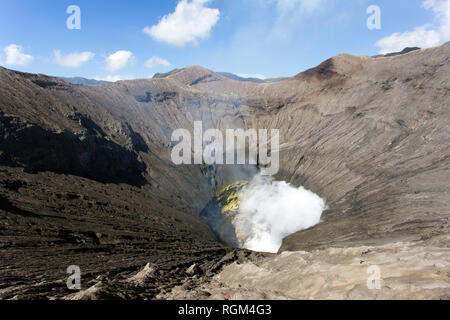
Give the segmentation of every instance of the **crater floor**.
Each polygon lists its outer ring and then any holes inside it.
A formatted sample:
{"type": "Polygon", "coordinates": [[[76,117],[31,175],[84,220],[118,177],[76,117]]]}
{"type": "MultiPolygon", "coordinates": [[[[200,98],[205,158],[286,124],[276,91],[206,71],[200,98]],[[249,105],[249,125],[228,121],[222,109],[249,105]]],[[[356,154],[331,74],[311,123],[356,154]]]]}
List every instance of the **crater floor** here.
{"type": "Polygon", "coordinates": [[[180,300],[221,300],[228,296],[233,300],[312,299],[353,300],[378,299],[441,299],[446,300],[450,299],[450,237],[446,235],[425,241],[392,243],[382,246],[369,246],[323,249],[310,252],[303,251],[295,252],[286,251],[276,256],[266,257],[243,263],[234,263],[225,267],[222,272],[214,276],[211,282],[202,286],[196,286],[191,290],[185,291],[192,286],[188,283],[176,287],[168,294],[159,295],[158,298],[180,300]]]}

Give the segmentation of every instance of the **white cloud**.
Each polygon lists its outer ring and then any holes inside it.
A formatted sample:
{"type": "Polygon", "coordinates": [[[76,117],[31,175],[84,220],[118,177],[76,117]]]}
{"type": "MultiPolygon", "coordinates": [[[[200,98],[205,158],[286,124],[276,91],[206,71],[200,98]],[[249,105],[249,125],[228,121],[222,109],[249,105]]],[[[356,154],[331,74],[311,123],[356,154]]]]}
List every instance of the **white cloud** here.
{"type": "Polygon", "coordinates": [[[11,44],[4,48],[4,50],[6,57],[5,65],[22,66],[26,65],[30,63],[34,60],[34,57],[30,55],[24,54],[22,51],[22,47],[16,44],[11,44]]]}
{"type": "Polygon", "coordinates": [[[95,54],[91,52],[71,53],[65,56],[63,56],[59,50],[56,50],[52,53],[54,53],[54,62],[59,65],[65,67],[77,68],[79,67],[84,63],[94,58],[95,54]]]}
{"type": "Polygon", "coordinates": [[[260,74],[248,74],[240,73],[236,75],[242,78],[254,78],[263,80],[267,79],[264,75],[260,74]]]}
{"type": "Polygon", "coordinates": [[[136,78],[132,75],[108,75],[104,76],[97,76],[93,79],[100,81],[105,81],[114,82],[124,80],[130,80],[136,78]]]}
{"type": "Polygon", "coordinates": [[[424,3],[424,8],[428,10],[432,10],[435,14],[439,22],[439,32],[442,38],[442,42],[450,40],[450,0],[426,0],[424,3]]]}
{"type": "Polygon", "coordinates": [[[127,66],[127,64],[131,61],[133,57],[133,53],[129,51],[120,50],[112,54],[106,58],[107,70],[112,71],[116,71],[122,69],[127,66]]]}
{"type": "Polygon", "coordinates": [[[404,33],[397,32],[387,37],[380,39],[375,45],[380,48],[380,54],[383,54],[400,51],[407,47],[417,47],[426,48],[436,46],[450,40],[450,0],[425,0],[423,3],[423,7],[428,10],[432,10],[435,15],[435,22],[433,25],[432,23],[417,27],[412,31],[402,32],[404,33]]]}
{"type": "Polygon", "coordinates": [[[176,7],[175,12],[169,14],[162,17],[158,24],[151,27],[145,27],[142,31],[156,40],[177,46],[182,47],[189,43],[197,45],[199,40],[208,38],[212,29],[218,22],[220,15],[220,10],[204,7],[212,0],[181,0],[176,7]]]}
{"type": "Polygon", "coordinates": [[[402,50],[407,47],[419,47],[423,48],[435,46],[439,44],[441,40],[438,32],[434,30],[429,29],[429,26],[422,26],[414,29],[414,31],[401,33],[397,32],[387,37],[383,38],[376,43],[376,46],[380,47],[380,53],[385,54],[394,52],[398,52],[402,50]]]}
{"type": "Polygon", "coordinates": [[[171,64],[168,60],[164,59],[154,56],[146,61],[145,66],[150,69],[160,65],[163,66],[167,67],[171,65],[171,64]]]}

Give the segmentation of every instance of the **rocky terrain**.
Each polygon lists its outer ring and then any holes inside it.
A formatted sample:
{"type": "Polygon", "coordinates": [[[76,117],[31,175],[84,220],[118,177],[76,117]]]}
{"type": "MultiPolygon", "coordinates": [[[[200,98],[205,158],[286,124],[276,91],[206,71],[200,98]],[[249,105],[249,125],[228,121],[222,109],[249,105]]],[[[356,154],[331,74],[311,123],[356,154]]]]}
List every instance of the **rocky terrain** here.
{"type": "Polygon", "coordinates": [[[284,252],[277,256],[257,259],[243,263],[237,262],[227,266],[206,285],[196,286],[191,290],[185,290],[193,286],[188,282],[176,287],[168,294],[163,294],[157,297],[161,299],[192,300],[218,300],[228,296],[235,300],[255,300],[278,299],[287,300],[310,299],[346,299],[370,300],[377,299],[450,299],[450,260],[449,235],[425,241],[393,243],[381,246],[369,246],[338,248],[331,248],[309,252],[284,252]]]}
{"type": "Polygon", "coordinates": [[[58,78],[0,69],[0,299],[78,299],[223,298],[224,293],[247,298],[449,298],[449,235],[450,125],[450,42],[440,47],[375,58],[340,55],[285,81],[262,83],[237,81],[198,66],[189,67],[156,79],[133,80],[95,86],[73,85],[58,78]],[[317,226],[286,238],[279,252],[291,251],[278,256],[255,253],[223,246],[199,216],[221,186],[239,181],[240,168],[209,166],[175,166],[170,159],[172,131],[179,128],[192,129],[195,120],[202,120],[205,128],[249,128],[280,129],[280,171],[276,178],[306,188],[327,199],[328,209],[317,226]],[[375,263],[386,270],[383,285],[397,291],[367,292],[362,286],[366,263],[375,263]],[[68,265],[80,265],[83,291],[74,293],[65,288],[68,265]],[[325,276],[330,270],[341,277],[325,276]],[[298,274],[297,283],[289,280],[298,274]]]}

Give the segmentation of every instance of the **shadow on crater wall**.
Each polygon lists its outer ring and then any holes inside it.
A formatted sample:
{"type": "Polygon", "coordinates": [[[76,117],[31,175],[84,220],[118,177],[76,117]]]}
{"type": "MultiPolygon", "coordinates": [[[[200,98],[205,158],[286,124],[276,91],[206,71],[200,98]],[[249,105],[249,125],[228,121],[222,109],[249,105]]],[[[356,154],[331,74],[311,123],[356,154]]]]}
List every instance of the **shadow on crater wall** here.
{"type": "Polygon", "coordinates": [[[61,174],[71,174],[104,183],[125,183],[137,186],[141,186],[147,183],[143,175],[146,169],[146,165],[138,159],[139,155],[134,151],[129,150],[115,143],[97,135],[89,134],[81,138],[70,132],[66,131],[59,133],[48,131],[38,126],[26,125],[16,118],[0,115],[0,164],[15,167],[24,167],[25,171],[33,174],[46,171],[61,174]]]}

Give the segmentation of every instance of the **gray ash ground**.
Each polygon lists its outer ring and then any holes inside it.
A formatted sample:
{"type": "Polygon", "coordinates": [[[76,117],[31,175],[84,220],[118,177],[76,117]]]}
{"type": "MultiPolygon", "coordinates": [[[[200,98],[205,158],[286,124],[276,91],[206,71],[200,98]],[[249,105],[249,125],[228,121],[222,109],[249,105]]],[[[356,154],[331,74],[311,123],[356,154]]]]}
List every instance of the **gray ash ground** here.
{"type": "Polygon", "coordinates": [[[157,295],[168,291],[175,286],[188,282],[201,283],[221,270],[224,264],[251,256],[251,252],[234,250],[220,245],[205,225],[190,216],[161,205],[155,205],[141,189],[125,185],[111,185],[96,183],[79,177],[43,173],[36,175],[24,173],[22,169],[1,167],[0,214],[0,299],[60,299],[74,293],[67,289],[66,282],[69,275],[66,271],[69,265],[78,265],[81,269],[83,290],[97,284],[103,287],[90,298],[103,299],[154,299],[157,295]],[[148,262],[156,267],[153,277],[140,287],[124,281],[142,269],[148,262]],[[194,274],[185,273],[193,264],[197,265],[194,274]]]}
{"type": "Polygon", "coordinates": [[[339,55],[312,69],[285,80],[271,83],[256,83],[233,80],[198,66],[189,67],[156,79],[133,80],[98,86],[72,85],[58,78],[22,73],[0,67],[0,299],[125,299],[188,298],[221,298],[225,293],[220,286],[243,298],[359,298],[443,298],[448,297],[448,235],[450,231],[450,169],[450,79],[450,42],[439,47],[374,58],[339,55]],[[215,166],[175,166],[170,157],[172,132],[180,128],[191,129],[196,120],[202,120],[204,128],[280,129],[280,172],[273,178],[306,188],[326,199],[329,209],[323,212],[321,224],[285,238],[279,252],[299,251],[292,255],[267,255],[225,247],[198,216],[216,194],[218,186],[235,182],[235,177],[215,166]],[[368,248],[374,252],[373,259],[402,281],[389,283],[390,288],[400,284],[400,295],[372,295],[363,290],[363,277],[367,274],[360,268],[361,254],[368,248]],[[81,266],[83,291],[78,295],[66,288],[67,268],[71,265],[81,266]],[[328,291],[326,286],[329,268],[337,269],[336,284],[342,275],[348,275],[348,285],[328,291]],[[440,289],[422,296],[422,285],[440,289]],[[287,270],[278,265],[280,261],[300,268],[287,270]],[[243,283],[252,269],[258,276],[243,283]],[[267,286],[266,278],[280,287],[267,286]],[[421,255],[411,257],[406,249],[421,255]],[[351,255],[337,258],[336,252],[351,255]],[[430,249],[433,260],[426,260],[430,249]],[[314,265],[300,267],[306,261],[314,265]],[[352,277],[357,271],[361,278],[352,277]]]}

